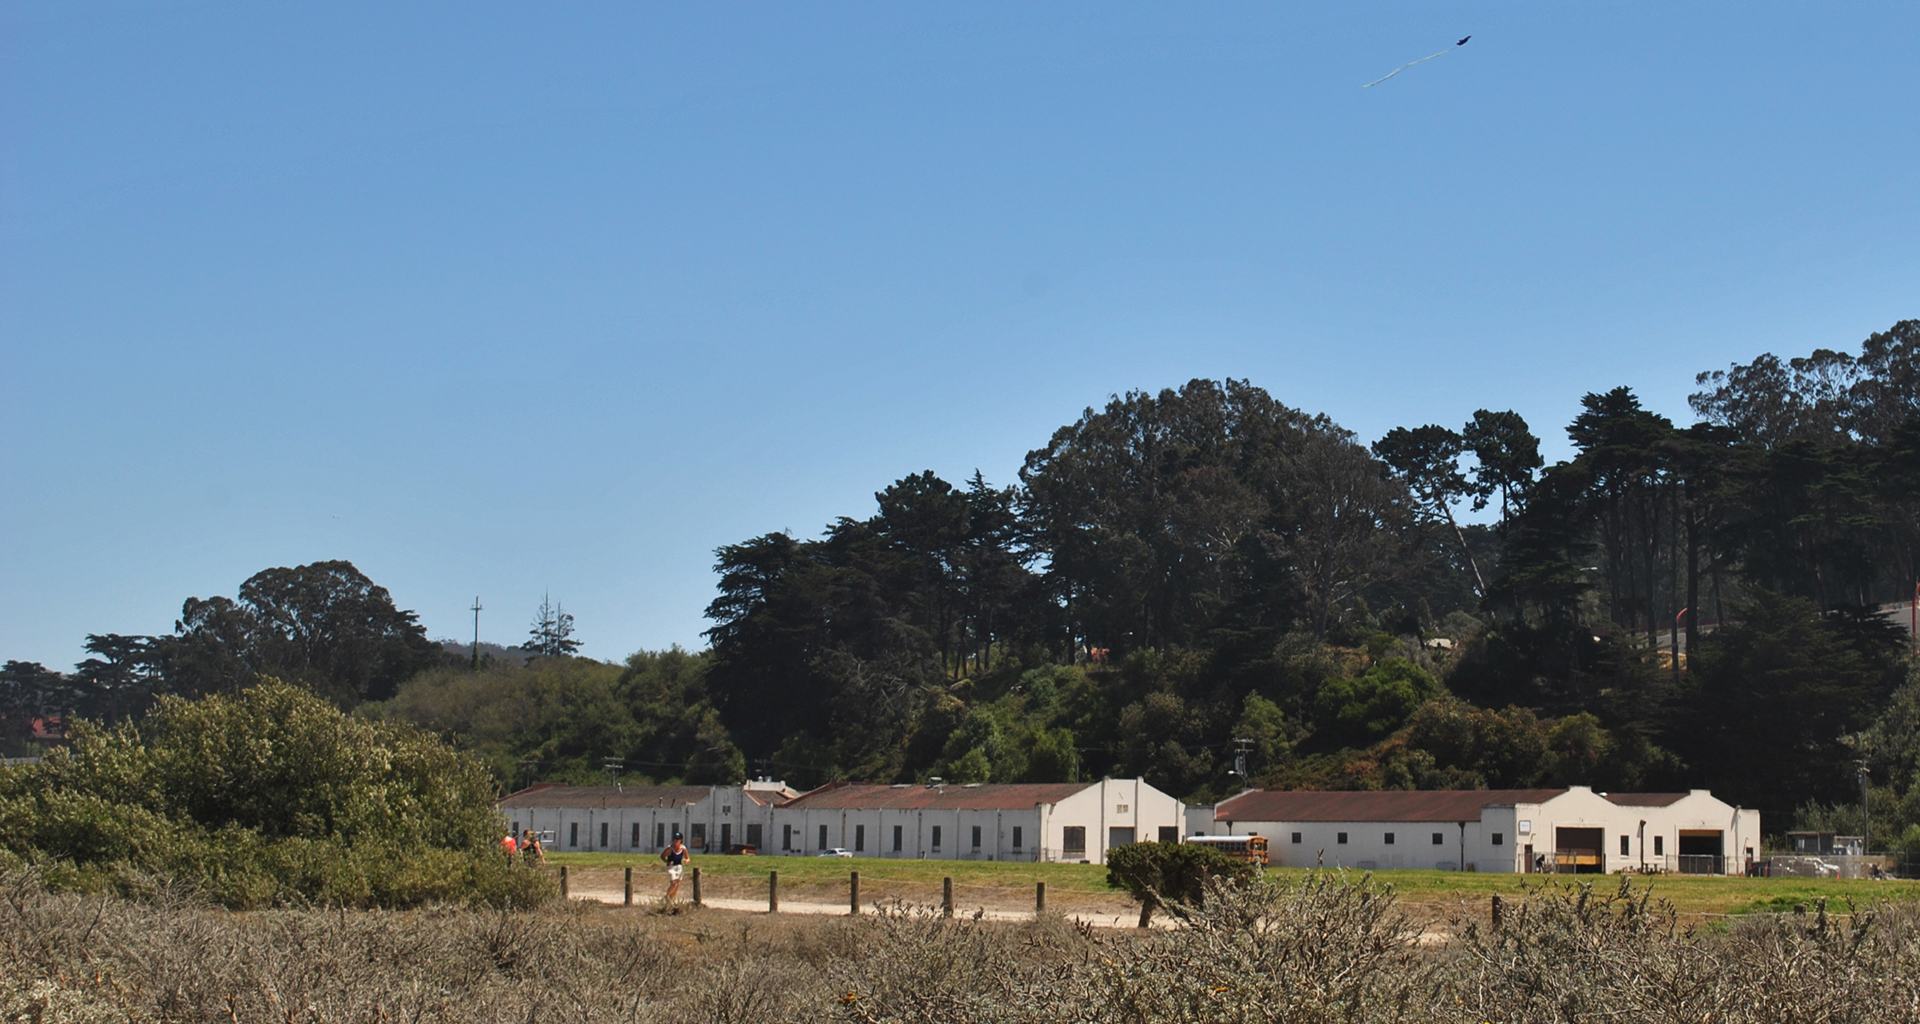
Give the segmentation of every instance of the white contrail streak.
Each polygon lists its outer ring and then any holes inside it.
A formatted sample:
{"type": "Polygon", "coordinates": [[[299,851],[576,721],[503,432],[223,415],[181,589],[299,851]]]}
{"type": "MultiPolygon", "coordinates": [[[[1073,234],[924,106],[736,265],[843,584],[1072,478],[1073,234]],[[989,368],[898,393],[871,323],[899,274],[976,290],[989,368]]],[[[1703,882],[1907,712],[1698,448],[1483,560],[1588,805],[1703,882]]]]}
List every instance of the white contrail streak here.
{"type": "Polygon", "coordinates": [[[1452,51],[1456,46],[1440,51],[1436,53],[1405,64],[1379,79],[1365,84],[1362,88],[1369,88],[1373,85],[1378,84],[1396,75],[1401,71],[1416,64],[1438,57],[1452,51]]]}

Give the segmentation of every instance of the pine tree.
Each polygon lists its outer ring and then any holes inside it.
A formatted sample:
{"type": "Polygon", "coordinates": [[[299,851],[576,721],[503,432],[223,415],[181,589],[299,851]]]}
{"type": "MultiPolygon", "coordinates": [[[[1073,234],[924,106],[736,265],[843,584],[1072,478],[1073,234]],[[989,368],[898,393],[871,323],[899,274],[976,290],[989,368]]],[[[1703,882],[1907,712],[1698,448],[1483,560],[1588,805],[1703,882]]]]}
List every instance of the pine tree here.
{"type": "Polygon", "coordinates": [[[562,605],[552,602],[550,594],[545,595],[537,613],[526,648],[538,656],[571,656],[577,652],[581,642],[572,638],[574,631],[574,616],[565,612],[562,605]]]}

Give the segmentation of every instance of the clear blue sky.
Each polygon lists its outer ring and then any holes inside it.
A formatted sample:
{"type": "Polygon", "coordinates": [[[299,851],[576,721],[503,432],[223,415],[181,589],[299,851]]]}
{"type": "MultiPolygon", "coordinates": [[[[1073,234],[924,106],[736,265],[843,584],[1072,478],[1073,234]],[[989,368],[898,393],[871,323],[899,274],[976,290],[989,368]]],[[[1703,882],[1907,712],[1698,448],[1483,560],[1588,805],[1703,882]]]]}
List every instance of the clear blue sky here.
{"type": "Polygon", "coordinates": [[[783,527],[811,536],[835,515],[870,515],[874,490],[921,468],[1004,483],[1053,429],[1115,392],[1233,375],[1374,439],[1394,425],[1462,422],[1478,407],[1519,409],[1558,453],[1581,393],[1626,384],[1678,419],[1694,373],[1763,353],[1847,346],[1920,310],[1920,6],[1905,4],[1016,4],[123,4],[7,4],[0,24],[0,656],[71,667],[87,632],[167,632],[187,595],[228,594],[260,568],[349,558],[441,636],[466,637],[478,593],[483,639],[517,642],[546,590],[577,615],[586,654],[615,660],[640,647],[700,646],[714,547],[783,527]],[[1471,44],[1368,90],[1360,85],[1471,32],[1471,44]]]}

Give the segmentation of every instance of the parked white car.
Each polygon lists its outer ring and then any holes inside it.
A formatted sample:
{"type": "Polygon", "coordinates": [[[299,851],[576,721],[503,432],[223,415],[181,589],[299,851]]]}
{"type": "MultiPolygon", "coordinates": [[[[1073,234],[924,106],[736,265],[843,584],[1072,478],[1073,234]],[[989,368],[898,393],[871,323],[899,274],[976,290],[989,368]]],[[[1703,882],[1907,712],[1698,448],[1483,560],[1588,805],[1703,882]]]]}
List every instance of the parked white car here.
{"type": "Polygon", "coordinates": [[[855,856],[853,852],[843,848],[832,848],[817,854],[818,857],[835,858],[851,858],[855,856]]]}

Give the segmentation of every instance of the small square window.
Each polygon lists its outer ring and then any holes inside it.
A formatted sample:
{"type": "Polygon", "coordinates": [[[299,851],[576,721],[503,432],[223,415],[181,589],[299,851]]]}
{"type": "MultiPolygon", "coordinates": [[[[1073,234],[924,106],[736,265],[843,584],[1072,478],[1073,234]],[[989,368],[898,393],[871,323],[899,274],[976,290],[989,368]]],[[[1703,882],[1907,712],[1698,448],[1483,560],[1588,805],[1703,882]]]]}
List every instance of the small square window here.
{"type": "Polygon", "coordinates": [[[1443,833],[1439,832],[1434,832],[1431,839],[1432,845],[1443,845],[1444,841],[1443,833]]]}
{"type": "Polygon", "coordinates": [[[1291,835],[1291,842],[1294,844],[1298,844],[1302,843],[1302,833],[1298,832],[1293,832],[1291,835]]]}
{"type": "Polygon", "coordinates": [[[1395,833],[1391,832],[1384,833],[1384,843],[1387,845],[1395,845],[1395,833]]]}
{"type": "Polygon", "coordinates": [[[1504,833],[1491,833],[1491,845],[1496,846],[1500,846],[1504,845],[1504,833]]]}
{"type": "Polygon", "coordinates": [[[1121,814],[1125,814],[1129,812],[1129,804],[1116,804],[1116,813],[1121,814]]]}
{"type": "Polygon", "coordinates": [[[1348,841],[1348,833],[1344,832],[1339,832],[1337,835],[1337,844],[1346,844],[1348,841]]]}

